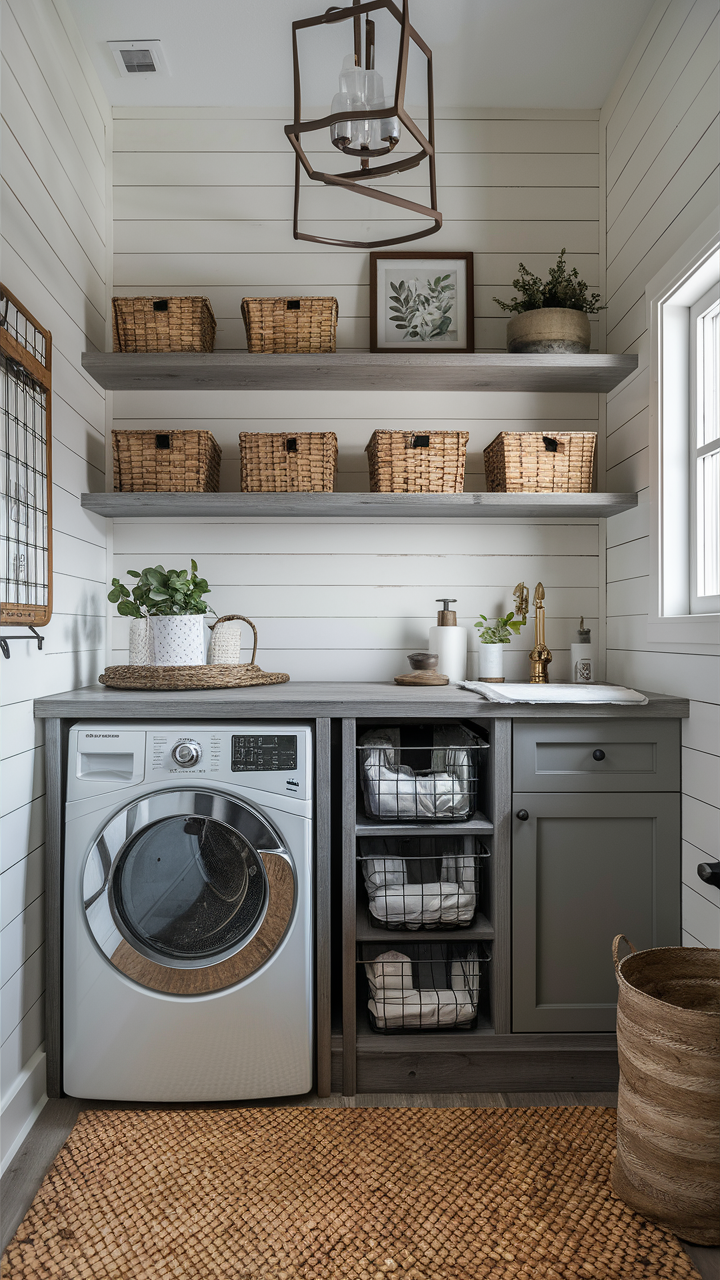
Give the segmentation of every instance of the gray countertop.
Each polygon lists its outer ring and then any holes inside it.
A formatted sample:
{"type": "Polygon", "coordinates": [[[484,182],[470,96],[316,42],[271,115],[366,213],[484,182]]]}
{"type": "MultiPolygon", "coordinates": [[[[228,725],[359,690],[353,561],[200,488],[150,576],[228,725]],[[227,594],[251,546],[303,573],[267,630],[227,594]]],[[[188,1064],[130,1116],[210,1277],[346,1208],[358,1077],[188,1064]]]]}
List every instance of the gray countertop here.
{"type": "Polygon", "coordinates": [[[207,691],[163,692],[138,692],[107,689],[99,684],[34,700],[36,718],[180,719],[286,718],[290,719],[391,717],[454,718],[465,717],[541,719],[638,718],[688,718],[689,702],[684,698],[647,692],[648,705],[569,704],[539,705],[490,703],[469,691],[454,686],[422,688],[401,687],[391,683],[297,682],[279,685],[207,691]]]}

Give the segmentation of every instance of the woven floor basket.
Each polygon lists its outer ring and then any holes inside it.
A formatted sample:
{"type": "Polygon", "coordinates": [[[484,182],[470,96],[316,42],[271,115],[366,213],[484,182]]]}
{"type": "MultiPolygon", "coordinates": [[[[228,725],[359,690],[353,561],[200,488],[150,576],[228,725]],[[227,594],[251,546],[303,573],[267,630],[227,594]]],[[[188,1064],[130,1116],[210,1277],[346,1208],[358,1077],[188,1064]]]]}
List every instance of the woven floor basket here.
{"type": "Polygon", "coordinates": [[[159,433],[152,431],[112,430],[114,488],[115,492],[217,492],[219,488],[221,450],[210,431],[189,429],[159,433]]]}
{"type": "Polygon", "coordinates": [[[617,1154],[611,1177],[614,1192],[638,1213],[688,1241],[707,1246],[720,1246],[720,949],[678,947],[652,948],[617,959],[622,934],[614,940],[613,953],[619,987],[617,1033],[620,1072],[617,1125],[617,1154]]]}
{"type": "Polygon", "coordinates": [[[487,492],[591,492],[596,437],[596,432],[501,432],[484,451],[487,492]]]}
{"type": "Polygon", "coordinates": [[[323,353],[336,351],[336,329],[338,314],[338,303],[334,297],[305,297],[251,298],[242,298],[241,309],[247,335],[248,350],[252,353],[323,353]]]}
{"type": "Polygon", "coordinates": [[[463,431],[418,433],[407,431],[375,430],[366,448],[368,458],[371,492],[458,493],[463,491],[466,449],[469,433],[463,431]]]}
{"type": "Polygon", "coordinates": [[[160,352],[183,351],[212,352],[214,345],[216,322],[208,299],[200,296],[186,297],[146,297],[126,298],[116,297],[112,299],[113,319],[113,350],[125,352],[160,352]]]}
{"type": "Polygon", "coordinates": [[[338,449],[337,436],[332,432],[273,433],[243,432],[239,436],[241,456],[241,492],[333,492],[338,449]]]}

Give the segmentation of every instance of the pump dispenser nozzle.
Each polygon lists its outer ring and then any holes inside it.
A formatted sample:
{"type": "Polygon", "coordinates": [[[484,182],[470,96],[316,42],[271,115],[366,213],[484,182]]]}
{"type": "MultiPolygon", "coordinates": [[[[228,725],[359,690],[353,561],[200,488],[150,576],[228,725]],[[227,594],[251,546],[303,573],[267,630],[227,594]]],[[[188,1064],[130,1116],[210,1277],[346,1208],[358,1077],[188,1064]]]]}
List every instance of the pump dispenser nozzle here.
{"type": "Polygon", "coordinates": [[[435,602],[443,604],[443,609],[437,613],[437,626],[457,626],[457,621],[456,611],[449,610],[450,603],[457,603],[456,598],[438,598],[435,602]]]}

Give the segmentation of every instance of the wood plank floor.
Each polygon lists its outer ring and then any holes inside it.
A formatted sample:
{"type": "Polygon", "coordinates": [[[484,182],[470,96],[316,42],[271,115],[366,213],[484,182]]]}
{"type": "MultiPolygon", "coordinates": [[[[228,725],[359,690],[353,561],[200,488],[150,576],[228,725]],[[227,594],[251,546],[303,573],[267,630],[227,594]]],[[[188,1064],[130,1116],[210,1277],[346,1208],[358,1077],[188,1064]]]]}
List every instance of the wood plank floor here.
{"type": "MultiPolygon", "coordinates": [[[[66,1098],[49,1101],[0,1182],[0,1202],[2,1209],[0,1228],[0,1252],[4,1251],[30,1206],[48,1169],[71,1131],[80,1109],[159,1109],[158,1104],[148,1104],[89,1101],[66,1098]]],[[[469,1107],[487,1108],[549,1106],[616,1106],[617,1093],[545,1092],[537,1093],[405,1094],[359,1094],[351,1098],[335,1095],[320,1099],[314,1094],[286,1098],[215,1104],[219,1107],[252,1107],[257,1106],[290,1107],[469,1107]]],[[[720,1248],[704,1248],[681,1242],[704,1280],[720,1280],[720,1248]]],[[[189,1104],[168,1104],[182,1108],[189,1104]]]]}

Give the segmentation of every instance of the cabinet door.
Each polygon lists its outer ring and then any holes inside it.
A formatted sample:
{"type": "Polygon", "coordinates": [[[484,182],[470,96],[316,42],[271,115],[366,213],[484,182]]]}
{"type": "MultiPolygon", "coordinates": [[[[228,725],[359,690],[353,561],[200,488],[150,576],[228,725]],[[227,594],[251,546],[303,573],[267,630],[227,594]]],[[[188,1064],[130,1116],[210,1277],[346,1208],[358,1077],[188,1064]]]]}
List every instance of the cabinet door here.
{"type": "Polygon", "coordinates": [[[623,932],[637,949],[680,944],[680,811],[678,794],[661,795],[654,793],[592,795],[515,793],[513,797],[513,1031],[518,1032],[605,1032],[614,1030],[617,989],[611,954],[612,937],[623,932]],[[527,811],[527,820],[518,819],[517,812],[527,811]]]}

